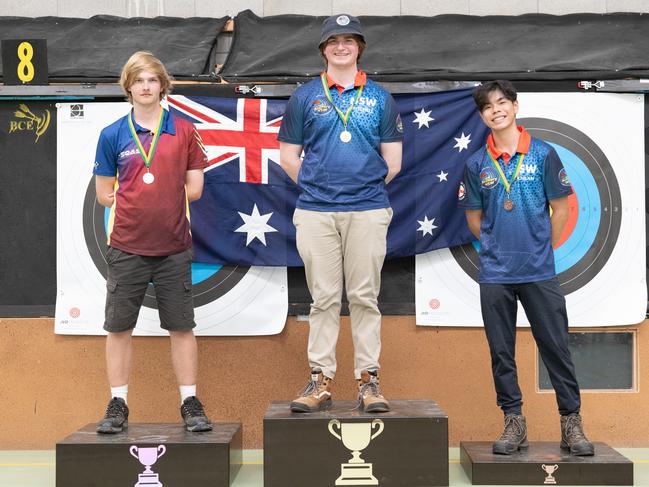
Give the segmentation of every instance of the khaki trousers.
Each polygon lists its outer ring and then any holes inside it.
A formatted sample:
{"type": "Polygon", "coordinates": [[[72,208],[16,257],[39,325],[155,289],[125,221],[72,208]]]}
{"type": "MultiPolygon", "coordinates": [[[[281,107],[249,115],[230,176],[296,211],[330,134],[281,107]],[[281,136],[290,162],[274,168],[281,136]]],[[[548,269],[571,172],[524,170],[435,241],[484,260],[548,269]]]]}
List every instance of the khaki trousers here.
{"type": "Polygon", "coordinates": [[[340,314],[343,285],[344,281],[349,304],[354,352],[355,377],[359,380],[362,370],[378,370],[381,341],[380,333],[381,317],[377,304],[380,287],[381,269],[385,258],[387,230],[392,217],[392,208],[374,210],[341,212],[324,212],[295,209],[293,220],[296,230],[297,249],[305,265],[307,284],[313,300],[309,317],[310,327],[308,350],[308,358],[311,368],[321,369],[324,375],[334,379],[336,371],[335,351],[340,327],[340,314]]]}

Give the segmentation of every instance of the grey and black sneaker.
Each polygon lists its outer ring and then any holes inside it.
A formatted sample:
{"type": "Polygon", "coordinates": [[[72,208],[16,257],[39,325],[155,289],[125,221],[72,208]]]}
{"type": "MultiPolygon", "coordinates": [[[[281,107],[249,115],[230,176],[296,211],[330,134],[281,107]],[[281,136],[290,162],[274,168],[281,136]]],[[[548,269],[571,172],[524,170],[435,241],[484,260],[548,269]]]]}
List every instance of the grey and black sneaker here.
{"type": "Polygon", "coordinates": [[[583,428],[582,419],[579,414],[571,414],[569,415],[561,416],[561,442],[560,447],[565,450],[569,450],[572,455],[579,456],[590,456],[594,455],[594,445],[586,438],[583,428]]]}
{"type": "Polygon", "coordinates": [[[98,424],[96,429],[97,433],[108,434],[113,434],[121,432],[128,427],[128,422],[129,410],[125,401],[121,398],[113,397],[108,404],[105,415],[98,424]]]}
{"type": "Polygon", "coordinates": [[[528,447],[526,420],[523,415],[507,414],[504,419],[504,430],[501,436],[492,446],[492,450],[494,454],[500,454],[509,455],[521,449],[527,449],[528,447]]]}
{"type": "Polygon", "coordinates": [[[191,396],[186,398],[181,406],[180,411],[187,430],[191,432],[195,432],[212,431],[212,425],[206,415],[202,404],[196,396],[191,396]]]}

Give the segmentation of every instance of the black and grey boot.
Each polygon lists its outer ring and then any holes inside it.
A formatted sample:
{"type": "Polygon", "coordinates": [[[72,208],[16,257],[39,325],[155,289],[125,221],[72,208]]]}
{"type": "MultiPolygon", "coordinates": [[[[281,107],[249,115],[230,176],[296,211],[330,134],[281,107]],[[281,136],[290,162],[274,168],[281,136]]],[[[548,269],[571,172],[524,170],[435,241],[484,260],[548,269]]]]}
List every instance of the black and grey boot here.
{"type": "Polygon", "coordinates": [[[504,430],[501,436],[497,441],[493,443],[492,450],[494,454],[500,454],[509,455],[521,449],[528,449],[526,421],[524,415],[507,414],[504,419],[504,430]]]}
{"type": "Polygon", "coordinates": [[[578,414],[570,414],[561,417],[561,442],[560,447],[565,450],[569,450],[572,455],[581,456],[590,456],[594,455],[594,445],[587,438],[583,430],[582,417],[578,414]]]}

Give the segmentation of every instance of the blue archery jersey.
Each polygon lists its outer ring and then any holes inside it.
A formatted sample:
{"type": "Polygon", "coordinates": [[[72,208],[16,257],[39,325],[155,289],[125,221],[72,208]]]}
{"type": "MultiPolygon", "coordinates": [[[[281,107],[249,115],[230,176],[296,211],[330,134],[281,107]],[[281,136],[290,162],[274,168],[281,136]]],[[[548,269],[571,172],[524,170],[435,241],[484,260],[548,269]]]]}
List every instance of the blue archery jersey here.
{"type": "Polygon", "coordinates": [[[497,155],[496,161],[502,169],[506,178],[510,181],[515,171],[519,157],[524,156],[518,177],[512,185],[509,197],[489,154],[490,149],[486,146],[475,152],[466,163],[464,176],[459,195],[459,206],[465,209],[482,209],[479,258],[480,262],[478,281],[482,283],[518,283],[537,282],[555,277],[554,253],[551,244],[551,229],[548,200],[568,196],[573,192],[563,165],[556,151],[547,143],[531,136],[521,127],[521,138],[530,142],[520,145],[506,165],[503,154],[497,155]],[[510,212],[504,208],[507,197],[513,201],[513,208],[510,212]]]}

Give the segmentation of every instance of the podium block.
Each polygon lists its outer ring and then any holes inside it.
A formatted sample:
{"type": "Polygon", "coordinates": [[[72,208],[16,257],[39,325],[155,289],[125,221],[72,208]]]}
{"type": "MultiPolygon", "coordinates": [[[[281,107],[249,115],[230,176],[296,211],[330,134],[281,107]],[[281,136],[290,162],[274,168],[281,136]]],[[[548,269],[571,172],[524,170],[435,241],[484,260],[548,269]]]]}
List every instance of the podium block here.
{"type": "Polygon", "coordinates": [[[113,435],[100,435],[95,432],[96,425],[91,423],[56,444],[56,487],[132,486],[145,487],[210,485],[230,486],[242,464],[242,427],[240,423],[215,423],[212,432],[188,433],[182,424],[141,424],[131,423],[124,432],[113,435]]]}
{"type": "Polygon", "coordinates": [[[289,402],[271,402],[264,419],[264,487],[326,487],[360,485],[375,485],[388,487],[414,487],[447,486],[449,481],[448,460],[448,416],[435,402],[427,400],[411,401],[390,401],[391,411],[387,413],[369,414],[361,412],[354,401],[334,401],[330,410],[314,413],[290,413],[289,402]]]}
{"type": "Polygon", "coordinates": [[[511,455],[493,455],[491,442],[461,442],[460,447],[461,464],[474,485],[633,485],[633,463],[625,457],[604,443],[595,443],[595,455],[579,457],[571,455],[566,451],[561,450],[558,442],[531,442],[527,451],[520,451],[511,455]]]}

